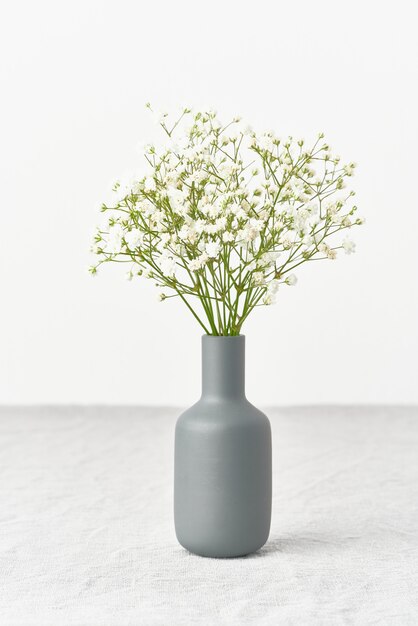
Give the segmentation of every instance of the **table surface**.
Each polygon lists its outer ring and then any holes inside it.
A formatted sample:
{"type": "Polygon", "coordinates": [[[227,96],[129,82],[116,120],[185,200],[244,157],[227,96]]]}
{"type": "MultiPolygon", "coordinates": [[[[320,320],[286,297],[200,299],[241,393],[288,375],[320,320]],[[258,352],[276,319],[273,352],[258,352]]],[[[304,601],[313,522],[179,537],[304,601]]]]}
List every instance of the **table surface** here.
{"type": "Polygon", "coordinates": [[[189,553],[177,544],[172,522],[173,432],[178,408],[40,407],[0,409],[0,623],[5,626],[120,626],[252,624],[258,626],[278,624],[300,625],[376,624],[405,626],[418,623],[418,408],[406,407],[331,407],[266,409],[272,423],[274,477],[272,526],[269,542],[257,554],[233,560],[200,558],[189,553]]]}

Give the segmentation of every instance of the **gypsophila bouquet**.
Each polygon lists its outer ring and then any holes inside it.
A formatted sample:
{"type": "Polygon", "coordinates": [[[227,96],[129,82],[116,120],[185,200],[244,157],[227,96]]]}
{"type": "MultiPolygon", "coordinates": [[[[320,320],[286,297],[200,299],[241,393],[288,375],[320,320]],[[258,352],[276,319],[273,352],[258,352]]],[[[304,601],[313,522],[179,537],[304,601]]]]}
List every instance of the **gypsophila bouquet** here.
{"type": "Polygon", "coordinates": [[[280,139],[272,132],[256,133],[237,117],[224,125],[213,111],[193,112],[187,108],[172,122],[167,114],[160,115],[159,122],[168,139],[162,150],[150,145],[145,150],[145,158],[148,164],[146,173],[126,185],[118,181],[114,187],[114,202],[101,208],[110,215],[105,225],[98,229],[95,239],[94,251],[100,259],[90,270],[94,275],[100,265],[107,262],[125,262],[130,264],[128,279],[144,275],[161,288],[160,300],[179,296],[208,335],[238,335],[244,322],[255,307],[273,304],[281,285],[295,285],[296,277],[293,271],[303,263],[321,259],[335,259],[340,248],[350,255],[356,246],[350,239],[334,236],[364,222],[354,214],[358,208],[349,202],[355,192],[345,190],[345,179],[352,176],[355,163],[341,164],[339,158],[332,155],[321,133],[310,148],[302,139],[280,139]]]}

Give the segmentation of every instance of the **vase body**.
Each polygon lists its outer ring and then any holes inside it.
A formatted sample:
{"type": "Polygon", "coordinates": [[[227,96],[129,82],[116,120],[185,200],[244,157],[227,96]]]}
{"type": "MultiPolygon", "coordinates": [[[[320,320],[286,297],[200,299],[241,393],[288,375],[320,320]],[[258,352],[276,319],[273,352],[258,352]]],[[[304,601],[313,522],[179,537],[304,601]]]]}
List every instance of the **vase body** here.
{"type": "Polygon", "coordinates": [[[264,545],[268,538],[271,518],[272,471],[271,448],[271,430],[268,418],[245,398],[245,337],[241,335],[232,337],[220,337],[204,335],[202,339],[202,395],[199,401],[181,415],[177,421],[175,433],[175,459],[174,512],[176,536],[180,544],[191,552],[206,557],[236,557],[252,553],[264,545]]]}

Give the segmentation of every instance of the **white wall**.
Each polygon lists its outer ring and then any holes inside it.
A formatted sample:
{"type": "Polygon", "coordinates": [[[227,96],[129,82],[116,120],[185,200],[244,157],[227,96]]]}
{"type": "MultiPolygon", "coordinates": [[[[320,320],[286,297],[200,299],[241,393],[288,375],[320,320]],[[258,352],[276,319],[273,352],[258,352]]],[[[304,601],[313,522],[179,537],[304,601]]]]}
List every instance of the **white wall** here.
{"type": "Polygon", "coordinates": [[[418,124],[416,19],[413,2],[201,2],[75,1],[69,2],[9,2],[3,10],[1,42],[2,84],[0,271],[1,306],[0,403],[111,403],[188,404],[197,396],[199,384],[199,328],[178,302],[158,303],[152,285],[126,282],[118,266],[105,268],[95,280],[85,270],[93,262],[89,250],[100,202],[113,178],[140,162],[135,150],[138,141],[149,141],[156,135],[143,104],[149,100],[164,109],[183,104],[214,107],[225,116],[240,113],[258,128],[274,128],[281,134],[304,135],[323,130],[336,152],[359,165],[354,181],[359,205],[368,224],[352,233],[358,243],[356,255],[303,268],[296,288],[284,290],[277,306],[258,310],[246,326],[248,361],[248,394],[257,404],[324,403],[413,403],[418,401],[416,378],[418,346],[417,320],[418,124]]]}

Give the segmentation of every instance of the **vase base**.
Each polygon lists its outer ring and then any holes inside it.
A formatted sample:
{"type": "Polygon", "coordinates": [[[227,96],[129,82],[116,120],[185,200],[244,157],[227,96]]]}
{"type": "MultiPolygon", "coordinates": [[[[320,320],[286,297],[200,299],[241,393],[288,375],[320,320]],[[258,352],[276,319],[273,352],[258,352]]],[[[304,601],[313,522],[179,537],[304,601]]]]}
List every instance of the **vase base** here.
{"type": "Polygon", "coordinates": [[[199,546],[188,547],[178,539],[179,543],[185,550],[191,554],[204,558],[229,559],[242,558],[255,553],[261,549],[266,543],[268,538],[260,544],[245,548],[232,550],[209,549],[209,547],[199,546]]]}

